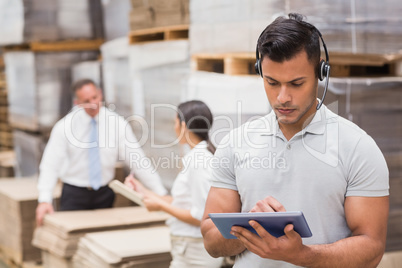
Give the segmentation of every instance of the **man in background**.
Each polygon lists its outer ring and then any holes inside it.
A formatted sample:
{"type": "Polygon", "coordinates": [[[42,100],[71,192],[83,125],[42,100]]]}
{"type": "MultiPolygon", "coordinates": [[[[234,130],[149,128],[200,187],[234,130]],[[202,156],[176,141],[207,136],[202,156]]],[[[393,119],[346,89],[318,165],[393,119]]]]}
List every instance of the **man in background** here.
{"type": "Polygon", "coordinates": [[[59,178],[63,181],[62,194],[60,200],[60,211],[106,208],[112,207],[115,195],[113,191],[108,187],[108,183],[114,178],[115,168],[117,160],[124,160],[138,179],[148,188],[160,195],[165,195],[167,192],[162,183],[160,178],[144,154],[130,126],[122,117],[102,105],[103,96],[101,91],[92,80],[84,79],[73,84],[73,89],[75,98],[74,102],[75,106],[70,113],[55,124],[41,161],[38,185],[39,195],[36,213],[37,226],[41,225],[45,214],[53,212],[52,197],[53,191],[59,178]]]}

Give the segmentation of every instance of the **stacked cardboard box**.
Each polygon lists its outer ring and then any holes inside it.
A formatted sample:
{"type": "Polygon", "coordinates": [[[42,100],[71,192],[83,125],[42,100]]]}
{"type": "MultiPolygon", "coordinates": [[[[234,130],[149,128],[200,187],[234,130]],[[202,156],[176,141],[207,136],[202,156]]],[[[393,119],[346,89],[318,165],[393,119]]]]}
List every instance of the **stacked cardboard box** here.
{"type": "Polygon", "coordinates": [[[0,44],[5,45],[26,43],[33,41],[53,41],[69,39],[94,39],[103,38],[102,8],[99,0],[72,1],[66,0],[51,1],[17,0],[0,0],[0,17],[2,17],[2,26],[0,29],[0,44]]]}
{"type": "MultiPolygon", "coordinates": [[[[0,249],[8,259],[18,265],[26,261],[37,261],[41,259],[40,250],[32,246],[31,243],[35,226],[35,211],[37,204],[38,193],[37,188],[37,180],[33,178],[17,178],[11,179],[1,178],[0,183],[0,249]]],[[[57,203],[60,194],[60,187],[56,187],[53,197],[57,203]]]]}
{"type": "Polygon", "coordinates": [[[132,10],[130,14],[130,29],[135,30],[158,27],[185,24],[189,24],[189,0],[131,0],[132,6],[132,10]]]}
{"type": "Polygon", "coordinates": [[[89,233],[80,239],[78,249],[73,258],[73,267],[87,268],[96,267],[102,268],[123,267],[150,268],[154,267],[156,268],[169,267],[171,259],[170,251],[171,247],[170,242],[170,232],[168,227],[163,226],[153,227],[103,232],[89,233]]]}
{"type": "Polygon", "coordinates": [[[139,207],[128,207],[124,208],[103,209],[88,211],[74,211],[58,212],[45,217],[43,226],[36,229],[34,235],[32,244],[44,251],[44,267],[56,267],[51,265],[56,261],[63,265],[58,267],[69,267],[71,264],[71,258],[77,250],[79,239],[87,233],[103,231],[109,230],[128,229],[147,226],[162,225],[167,218],[167,214],[156,212],[148,212],[145,208],[139,207]],[[46,263],[46,260],[50,261],[52,263],[46,263]]]}

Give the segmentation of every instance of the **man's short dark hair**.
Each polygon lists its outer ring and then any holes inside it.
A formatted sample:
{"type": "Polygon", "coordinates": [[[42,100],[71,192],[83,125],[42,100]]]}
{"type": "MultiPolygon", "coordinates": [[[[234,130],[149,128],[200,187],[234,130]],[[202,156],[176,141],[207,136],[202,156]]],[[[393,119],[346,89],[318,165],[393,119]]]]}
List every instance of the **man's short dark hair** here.
{"type": "Polygon", "coordinates": [[[80,89],[86,85],[92,84],[93,85],[97,88],[98,88],[96,84],[93,80],[89,79],[81,79],[73,83],[72,87],[72,91],[74,94],[80,89]]]}
{"type": "Polygon", "coordinates": [[[312,25],[304,21],[304,16],[296,13],[290,13],[289,18],[279,17],[266,27],[259,39],[257,44],[259,52],[261,56],[261,62],[266,56],[271,60],[277,62],[289,61],[304,49],[306,52],[308,59],[316,68],[316,75],[318,75],[318,68],[321,56],[318,30],[312,25]]]}

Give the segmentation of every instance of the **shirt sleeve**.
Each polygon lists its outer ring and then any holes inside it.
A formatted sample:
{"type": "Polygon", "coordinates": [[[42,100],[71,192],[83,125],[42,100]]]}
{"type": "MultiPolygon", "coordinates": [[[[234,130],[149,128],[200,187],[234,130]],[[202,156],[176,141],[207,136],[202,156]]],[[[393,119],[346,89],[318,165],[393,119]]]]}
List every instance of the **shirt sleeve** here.
{"type": "Polygon", "coordinates": [[[373,139],[368,135],[363,135],[359,141],[352,155],[350,160],[348,188],[347,189],[346,196],[364,196],[368,197],[389,196],[389,171],[386,162],[382,153],[373,139]]]}
{"type": "Polygon", "coordinates": [[[167,191],[163,185],[160,177],[153,165],[152,162],[144,153],[132,130],[130,125],[123,120],[121,120],[125,122],[120,124],[119,150],[119,155],[120,159],[124,159],[125,163],[130,167],[131,171],[135,177],[141,181],[144,185],[146,187],[154,192],[159,195],[166,195],[167,191]]]}
{"type": "Polygon", "coordinates": [[[52,131],[49,140],[45,148],[39,168],[40,172],[38,180],[38,190],[39,192],[38,203],[45,202],[51,203],[53,198],[53,191],[60,175],[59,172],[61,169],[63,162],[67,157],[67,142],[64,131],[64,120],[57,122],[52,131]]]}
{"type": "Polygon", "coordinates": [[[211,171],[209,167],[209,161],[213,156],[205,152],[197,152],[194,156],[196,161],[192,161],[192,165],[188,167],[188,175],[190,180],[191,190],[191,198],[192,206],[190,212],[193,218],[200,220],[202,219],[204,212],[206,200],[209,192],[210,186],[210,181],[211,171]]]}
{"type": "Polygon", "coordinates": [[[238,191],[237,187],[234,166],[235,168],[235,157],[233,153],[233,132],[231,132],[223,138],[219,145],[211,162],[210,166],[212,171],[211,178],[211,186],[219,188],[225,188],[233,190],[238,191]]]}

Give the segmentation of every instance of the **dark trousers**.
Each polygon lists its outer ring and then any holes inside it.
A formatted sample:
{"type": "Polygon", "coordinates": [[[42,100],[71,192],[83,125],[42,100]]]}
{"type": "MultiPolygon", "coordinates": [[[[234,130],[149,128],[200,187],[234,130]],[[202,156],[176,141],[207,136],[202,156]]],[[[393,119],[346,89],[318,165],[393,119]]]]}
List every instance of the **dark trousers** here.
{"type": "Polygon", "coordinates": [[[107,185],[100,188],[96,191],[89,188],[75,186],[64,183],[63,185],[61,198],[60,199],[60,211],[79,210],[87,210],[105,208],[112,208],[115,197],[114,191],[107,186],[107,185]]]}

